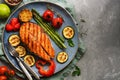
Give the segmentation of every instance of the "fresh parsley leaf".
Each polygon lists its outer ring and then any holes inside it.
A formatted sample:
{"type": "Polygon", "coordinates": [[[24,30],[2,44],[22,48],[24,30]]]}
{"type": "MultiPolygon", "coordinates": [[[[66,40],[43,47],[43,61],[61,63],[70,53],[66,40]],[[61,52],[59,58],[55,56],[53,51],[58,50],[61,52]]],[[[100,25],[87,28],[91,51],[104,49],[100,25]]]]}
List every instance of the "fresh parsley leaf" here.
{"type": "Polygon", "coordinates": [[[83,22],[87,22],[83,19],[80,19],[82,23],[83,22]]]}
{"type": "Polygon", "coordinates": [[[69,38],[68,43],[70,47],[74,47],[74,44],[72,40],[70,39],[69,38]]]}
{"type": "Polygon", "coordinates": [[[80,68],[77,66],[75,66],[75,71],[72,72],[72,76],[79,76],[81,73],[80,68]]]}

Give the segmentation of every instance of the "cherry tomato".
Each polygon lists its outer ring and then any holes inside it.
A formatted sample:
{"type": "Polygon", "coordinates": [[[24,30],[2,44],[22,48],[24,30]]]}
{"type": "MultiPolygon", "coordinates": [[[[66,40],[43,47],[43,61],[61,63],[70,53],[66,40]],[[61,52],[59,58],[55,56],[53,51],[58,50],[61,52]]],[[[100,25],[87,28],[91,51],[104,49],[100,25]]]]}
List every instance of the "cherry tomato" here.
{"type": "Polygon", "coordinates": [[[20,28],[20,23],[18,23],[14,25],[14,31],[18,31],[20,28]]]}
{"type": "Polygon", "coordinates": [[[8,71],[8,67],[6,66],[0,66],[0,75],[6,74],[5,73],[8,71]]]}
{"type": "Polygon", "coordinates": [[[9,24],[7,24],[5,29],[7,29],[5,30],[9,32],[12,31],[18,31],[20,28],[20,24],[18,18],[12,18],[9,24]]]}
{"type": "Polygon", "coordinates": [[[63,19],[60,17],[56,17],[58,18],[54,18],[52,21],[52,26],[56,28],[60,28],[61,27],[63,23],[63,19]]]}
{"type": "Polygon", "coordinates": [[[5,26],[6,31],[11,32],[9,31],[13,31],[14,27],[10,24],[6,24],[6,28],[5,26]]]}
{"type": "Polygon", "coordinates": [[[7,80],[7,76],[3,75],[1,75],[0,78],[0,80],[7,80]]]}
{"type": "Polygon", "coordinates": [[[43,14],[43,19],[47,21],[48,22],[52,21],[52,20],[54,16],[53,10],[52,12],[50,9],[47,9],[43,14]]]}
{"type": "Polygon", "coordinates": [[[10,22],[11,25],[13,26],[17,24],[18,22],[19,24],[19,22],[18,18],[12,18],[10,22]]]}
{"type": "Polygon", "coordinates": [[[9,70],[8,73],[10,76],[14,76],[15,75],[15,71],[13,70],[9,70]]]}

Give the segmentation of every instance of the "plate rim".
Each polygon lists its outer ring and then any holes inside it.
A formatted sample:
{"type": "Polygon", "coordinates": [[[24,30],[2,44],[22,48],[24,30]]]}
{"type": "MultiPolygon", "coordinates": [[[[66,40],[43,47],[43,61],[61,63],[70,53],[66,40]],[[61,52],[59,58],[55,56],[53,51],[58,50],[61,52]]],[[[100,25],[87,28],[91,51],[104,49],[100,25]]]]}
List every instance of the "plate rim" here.
{"type": "MultiPolygon", "coordinates": [[[[24,6],[27,5],[32,4],[30,3],[35,3],[39,2],[40,4],[40,2],[45,3],[49,3],[57,6],[65,10],[65,12],[69,15],[73,22],[76,28],[77,28],[77,24],[78,25],[74,18],[73,17],[70,13],[70,12],[65,9],[65,8],[60,5],[59,4],[48,1],[32,1],[25,3],[23,1],[23,4],[18,6],[10,15],[6,21],[5,23],[6,25],[12,15],[19,9],[24,6]]],[[[19,68],[15,66],[6,54],[6,50],[3,48],[5,47],[4,42],[4,34],[5,28],[4,26],[2,33],[2,46],[3,52],[5,55],[5,56],[10,64],[17,70],[18,70],[18,71],[23,73],[23,71],[19,69],[19,68]]],[[[67,63],[69,64],[65,66],[62,70],[66,68],[73,60],[75,58],[71,59],[70,63],[67,63]]],[[[78,46],[74,56],[74,58],[78,50],[79,46],[79,45],[78,46]]],[[[78,44],[79,44],[79,37],[78,39],[78,44]]],[[[58,70],[57,74],[59,72],[58,70]]],[[[77,31],[78,33],[78,30],[77,31]]],[[[55,73],[54,72],[54,74],[55,74],[55,73]]]]}

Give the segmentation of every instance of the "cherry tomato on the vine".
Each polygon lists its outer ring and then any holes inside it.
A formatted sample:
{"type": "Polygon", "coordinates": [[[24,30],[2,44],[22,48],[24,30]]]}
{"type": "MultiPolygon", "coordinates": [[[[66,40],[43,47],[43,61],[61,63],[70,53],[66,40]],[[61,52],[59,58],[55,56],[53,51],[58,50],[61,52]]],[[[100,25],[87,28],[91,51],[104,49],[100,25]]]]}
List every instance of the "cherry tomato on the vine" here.
{"type": "Polygon", "coordinates": [[[8,67],[6,66],[0,66],[0,75],[6,74],[5,73],[8,71],[8,67]]]}
{"type": "Polygon", "coordinates": [[[0,80],[7,80],[7,76],[4,75],[0,75],[0,80]]]}
{"type": "Polygon", "coordinates": [[[13,30],[15,28],[10,24],[6,24],[6,28],[5,26],[6,31],[8,31],[9,32],[13,30]]]}
{"type": "Polygon", "coordinates": [[[12,18],[10,22],[11,25],[13,26],[18,23],[19,23],[19,22],[18,18],[12,18]]]}
{"type": "Polygon", "coordinates": [[[52,26],[56,28],[60,28],[62,26],[63,22],[63,18],[61,17],[56,17],[58,18],[54,18],[52,21],[52,26]]]}
{"type": "Polygon", "coordinates": [[[13,70],[9,70],[8,73],[10,76],[14,76],[15,75],[15,71],[13,70]]]}
{"type": "Polygon", "coordinates": [[[18,23],[14,25],[14,31],[18,31],[20,28],[20,23],[18,23]]]}
{"type": "Polygon", "coordinates": [[[20,28],[20,23],[18,19],[19,18],[12,18],[10,21],[10,23],[6,24],[5,30],[8,32],[13,31],[18,31],[20,28]]]}
{"type": "Polygon", "coordinates": [[[43,19],[47,21],[48,22],[52,21],[52,20],[54,16],[54,12],[49,9],[47,9],[43,14],[43,19]]]}

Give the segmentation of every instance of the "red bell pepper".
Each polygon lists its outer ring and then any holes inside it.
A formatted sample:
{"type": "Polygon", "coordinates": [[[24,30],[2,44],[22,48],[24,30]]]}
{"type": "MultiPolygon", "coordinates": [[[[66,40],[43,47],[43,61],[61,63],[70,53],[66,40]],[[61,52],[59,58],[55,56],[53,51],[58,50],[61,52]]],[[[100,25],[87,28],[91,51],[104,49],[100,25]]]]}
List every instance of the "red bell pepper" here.
{"type": "Polygon", "coordinates": [[[53,60],[47,61],[49,62],[42,60],[38,60],[36,63],[36,67],[38,70],[38,71],[42,76],[49,77],[53,75],[56,67],[55,62],[53,60]],[[47,70],[43,68],[45,64],[51,64],[49,65],[47,70]]]}

